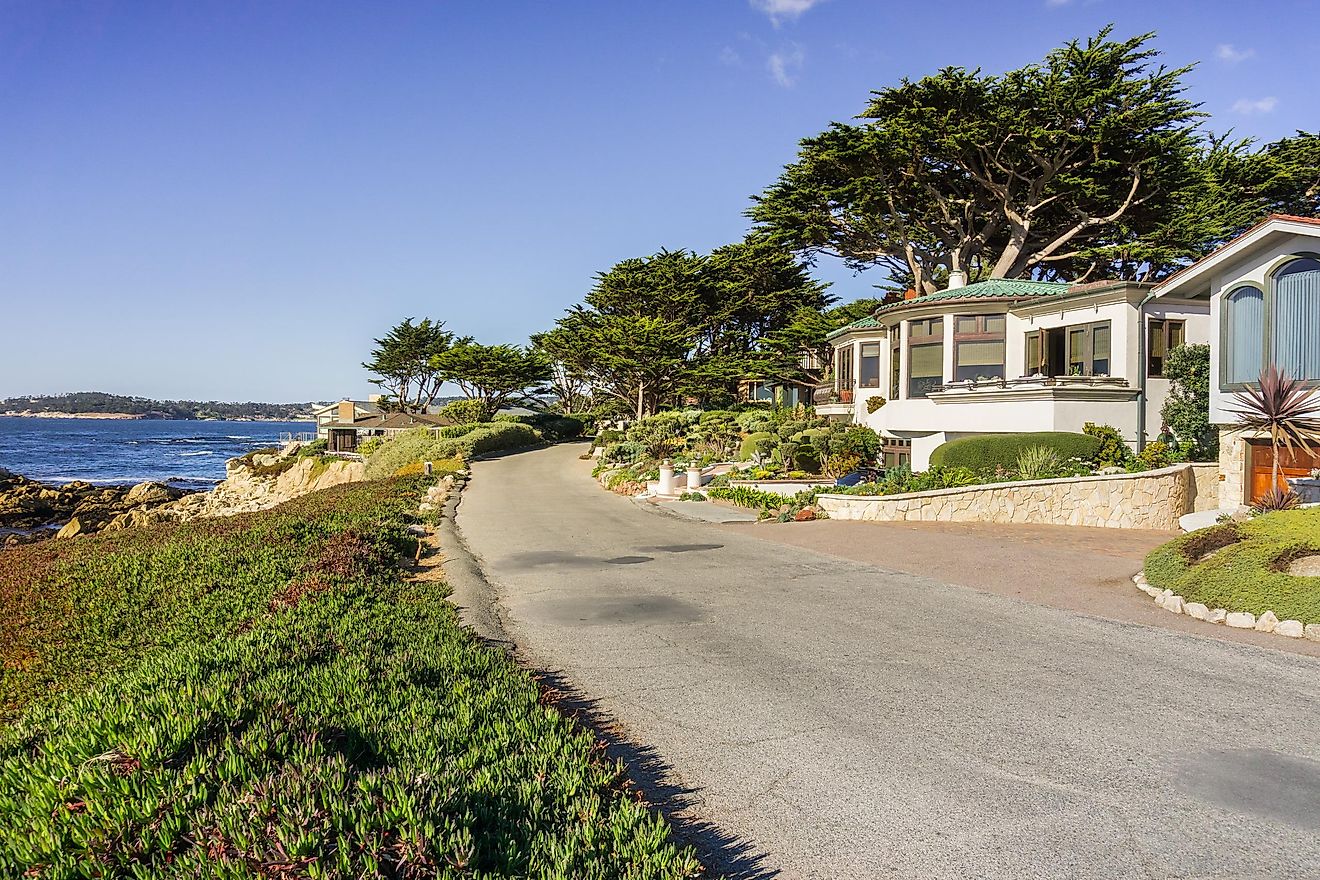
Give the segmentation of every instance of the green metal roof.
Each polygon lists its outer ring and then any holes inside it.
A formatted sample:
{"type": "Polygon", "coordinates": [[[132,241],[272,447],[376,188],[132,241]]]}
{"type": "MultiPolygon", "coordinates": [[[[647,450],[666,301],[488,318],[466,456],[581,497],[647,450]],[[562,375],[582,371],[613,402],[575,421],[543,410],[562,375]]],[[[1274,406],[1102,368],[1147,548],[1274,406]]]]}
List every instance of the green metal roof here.
{"type": "Polygon", "coordinates": [[[1067,282],[1052,282],[1012,279],[992,279],[938,292],[883,306],[873,314],[879,314],[901,308],[921,306],[941,302],[972,301],[980,299],[991,299],[1014,300],[1053,296],[1065,292],[1071,285],[1067,282]]]}
{"type": "Polygon", "coordinates": [[[825,338],[828,340],[847,333],[858,330],[873,329],[881,328],[883,325],[870,314],[843,327],[828,333],[825,338]]]}

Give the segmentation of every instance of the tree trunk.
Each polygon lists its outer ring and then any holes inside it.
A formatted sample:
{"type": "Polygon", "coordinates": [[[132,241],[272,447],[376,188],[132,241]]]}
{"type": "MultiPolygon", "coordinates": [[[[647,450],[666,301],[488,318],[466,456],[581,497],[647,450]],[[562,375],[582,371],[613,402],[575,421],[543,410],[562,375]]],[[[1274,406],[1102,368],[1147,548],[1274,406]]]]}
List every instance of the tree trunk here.
{"type": "Polygon", "coordinates": [[[644,417],[644,396],[645,382],[639,382],[638,394],[636,412],[636,418],[639,420],[644,417]]]}

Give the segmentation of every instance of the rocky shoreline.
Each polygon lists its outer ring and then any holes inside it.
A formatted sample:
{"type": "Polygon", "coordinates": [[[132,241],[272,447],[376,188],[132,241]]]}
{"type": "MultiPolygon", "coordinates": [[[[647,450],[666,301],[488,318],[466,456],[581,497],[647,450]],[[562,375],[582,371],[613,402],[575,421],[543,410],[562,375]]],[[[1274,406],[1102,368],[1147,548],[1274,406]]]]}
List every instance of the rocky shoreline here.
{"type": "Polygon", "coordinates": [[[65,539],[98,532],[108,532],[166,522],[223,516],[266,509],[312,491],[365,478],[363,462],[301,453],[304,444],[292,443],[280,450],[260,451],[226,462],[226,479],[209,492],[190,492],[155,481],[132,485],[101,486],[79,481],[58,485],[46,484],[0,469],[0,549],[52,538],[65,539]]]}

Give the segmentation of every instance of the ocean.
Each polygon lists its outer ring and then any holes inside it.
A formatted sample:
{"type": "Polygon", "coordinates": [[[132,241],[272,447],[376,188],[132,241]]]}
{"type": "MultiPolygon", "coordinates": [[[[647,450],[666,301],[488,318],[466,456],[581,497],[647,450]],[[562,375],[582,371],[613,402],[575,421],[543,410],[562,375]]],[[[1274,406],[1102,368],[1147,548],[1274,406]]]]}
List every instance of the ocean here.
{"type": "Polygon", "coordinates": [[[134,484],[148,480],[164,482],[185,489],[208,489],[225,477],[225,461],[257,448],[279,445],[281,435],[314,432],[313,422],[57,419],[0,416],[0,467],[29,478],[56,484],[77,480],[103,484],[134,484]]]}

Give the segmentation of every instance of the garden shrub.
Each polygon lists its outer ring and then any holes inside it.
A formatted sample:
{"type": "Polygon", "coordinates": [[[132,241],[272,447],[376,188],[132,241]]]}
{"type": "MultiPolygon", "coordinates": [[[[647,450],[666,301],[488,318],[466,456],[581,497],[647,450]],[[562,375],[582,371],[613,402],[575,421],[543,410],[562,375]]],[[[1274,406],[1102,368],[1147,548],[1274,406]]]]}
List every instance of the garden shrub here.
{"type": "Polygon", "coordinates": [[[810,445],[803,444],[798,446],[792,460],[792,467],[797,470],[817,474],[821,472],[821,462],[818,450],[810,445]]]}
{"type": "Polygon", "coordinates": [[[605,447],[602,457],[604,461],[626,464],[631,464],[642,458],[645,454],[645,447],[640,443],[629,441],[615,442],[605,447]]]}
{"type": "Polygon", "coordinates": [[[506,422],[477,424],[459,437],[436,437],[430,430],[422,428],[406,431],[387,441],[371,455],[366,464],[366,474],[370,479],[392,475],[400,468],[411,463],[444,459],[462,458],[534,445],[540,441],[539,435],[528,425],[506,422]]]}
{"type": "Polygon", "coordinates": [[[1083,427],[1083,434],[1097,438],[1101,445],[1093,458],[1098,467],[1127,467],[1134,457],[1131,449],[1117,429],[1107,425],[1098,425],[1088,421],[1083,427]]]}
{"type": "Polygon", "coordinates": [[[775,418],[773,412],[766,408],[749,409],[735,416],[735,421],[742,430],[749,433],[757,433],[765,430],[775,424],[775,418]]]}
{"type": "Polygon", "coordinates": [[[1101,447],[1101,441],[1098,437],[1066,432],[1038,432],[1028,433],[975,435],[948,441],[935,449],[930,456],[931,466],[958,467],[980,472],[1013,471],[1023,450],[1035,446],[1049,448],[1057,454],[1060,460],[1077,459],[1093,462],[1101,447]]]}
{"type": "Polygon", "coordinates": [[[493,415],[488,412],[485,404],[480,400],[468,398],[463,398],[449,402],[439,409],[437,415],[455,423],[474,423],[486,421],[493,415]]]}
{"type": "Polygon", "coordinates": [[[867,399],[866,403],[866,407],[868,414],[873,414],[885,405],[886,405],[887,401],[884,397],[874,396],[867,399]]]}
{"type": "Polygon", "coordinates": [[[356,453],[364,457],[368,457],[383,444],[385,438],[379,437],[370,437],[358,443],[355,450],[356,453]]]}
{"type": "Polygon", "coordinates": [[[925,471],[914,473],[903,467],[887,469],[881,481],[872,483],[860,483],[854,486],[829,488],[829,493],[868,496],[878,496],[930,491],[983,484],[984,480],[974,471],[961,467],[947,467],[936,465],[925,471]]]}
{"type": "Polygon", "coordinates": [[[1148,443],[1142,451],[1135,456],[1128,468],[1134,472],[1158,469],[1168,467],[1175,463],[1174,451],[1163,442],[1157,440],[1148,443]]]}
{"type": "Polygon", "coordinates": [[[772,447],[777,444],[777,435],[767,431],[762,431],[749,434],[742,441],[739,451],[739,461],[750,461],[756,453],[763,451],[766,443],[772,447]]]}
{"type": "Polygon", "coordinates": [[[1020,453],[1017,465],[1017,475],[1022,480],[1036,480],[1047,479],[1056,475],[1060,468],[1061,462],[1057,452],[1052,448],[1041,446],[1033,446],[1025,449],[1020,453]]]}
{"type": "Polygon", "coordinates": [[[1185,460],[1200,461],[1216,461],[1220,450],[1218,431],[1209,421],[1210,375],[1210,346],[1205,344],[1179,345],[1168,352],[1164,364],[1164,375],[1170,382],[1169,394],[1161,410],[1161,417],[1179,443],[1189,446],[1185,460]]]}

